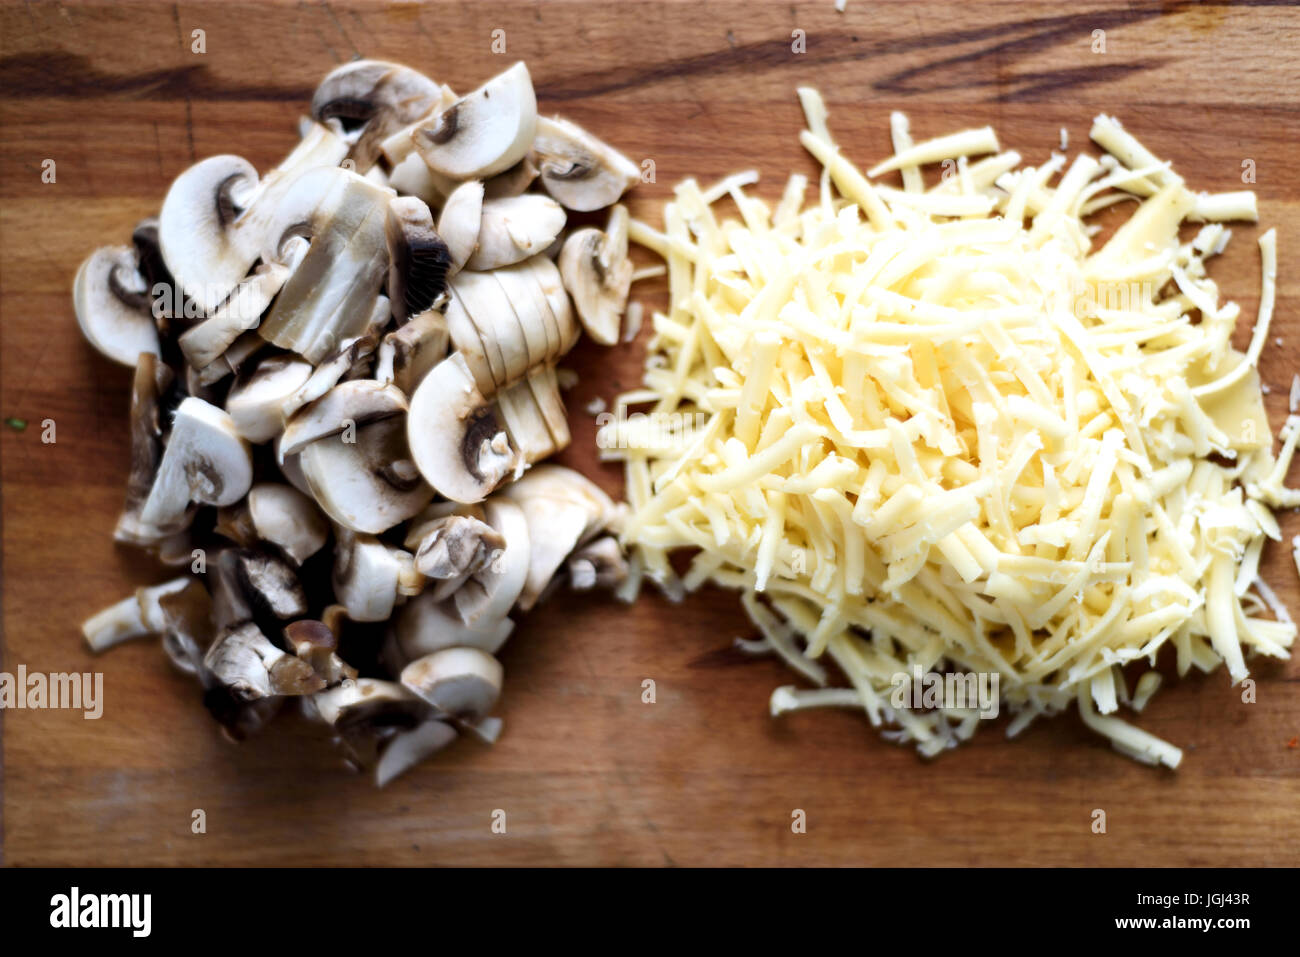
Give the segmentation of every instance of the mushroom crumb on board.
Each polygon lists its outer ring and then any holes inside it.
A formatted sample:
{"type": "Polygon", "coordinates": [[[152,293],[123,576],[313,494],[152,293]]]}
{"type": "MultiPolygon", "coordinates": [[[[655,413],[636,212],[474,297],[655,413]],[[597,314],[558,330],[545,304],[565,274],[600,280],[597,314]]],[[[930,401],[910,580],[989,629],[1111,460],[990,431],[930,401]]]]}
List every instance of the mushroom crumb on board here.
{"type": "Polygon", "coordinates": [[[572,470],[539,462],[570,444],[557,364],[586,330],[603,345],[616,342],[630,282],[622,194],[640,179],[634,163],[568,120],[540,118],[528,68],[519,62],[465,96],[399,63],[361,60],[337,68],[320,83],[289,157],[264,175],[237,155],[206,158],[176,177],[156,218],[139,224],[129,244],[98,249],[81,265],[72,288],[76,317],[87,341],[108,359],[135,368],[131,402],[131,472],[115,537],[190,573],[146,588],[87,619],[82,632],[94,652],[133,638],[157,634],[169,661],[199,682],[206,706],[234,740],[258,732],[290,701],[323,725],[352,767],[369,771],[381,786],[464,734],[492,744],[503,728],[492,712],[504,683],[498,653],[520,615],[558,587],[618,589],[629,570],[616,538],[625,512],[592,482],[572,470]],[[562,269],[569,214],[606,209],[615,233],[579,229],[583,259],[562,269]],[[374,626],[387,633],[372,649],[374,626]]]}

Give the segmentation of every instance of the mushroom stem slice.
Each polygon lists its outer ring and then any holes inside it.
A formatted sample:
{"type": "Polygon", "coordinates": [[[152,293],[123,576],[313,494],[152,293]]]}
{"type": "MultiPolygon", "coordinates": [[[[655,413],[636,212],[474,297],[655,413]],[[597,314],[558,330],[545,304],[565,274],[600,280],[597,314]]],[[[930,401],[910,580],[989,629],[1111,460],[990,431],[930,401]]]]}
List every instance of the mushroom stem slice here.
{"type": "Polygon", "coordinates": [[[605,208],[617,202],[624,192],[640,181],[640,169],[625,156],[576,125],[563,119],[542,117],[538,119],[531,155],[538,168],[543,185],[549,194],[570,210],[586,212],[605,208]]]}
{"type": "Polygon", "coordinates": [[[415,147],[433,171],[458,180],[488,177],[508,169],[524,158],[533,142],[537,117],[535,93],[526,65],[520,61],[419,126],[413,134],[415,147]]]}
{"type": "Polygon", "coordinates": [[[479,502],[513,473],[521,460],[502,428],[497,408],[486,400],[478,388],[467,364],[460,354],[453,353],[426,376],[412,398],[407,420],[407,437],[412,457],[421,474],[437,492],[454,501],[465,503],[479,502]]]}
{"type": "Polygon", "coordinates": [[[451,647],[429,654],[408,664],[401,672],[401,684],[434,707],[437,713],[474,724],[487,716],[498,700],[504,672],[498,660],[486,652],[474,647],[451,647]]]}
{"type": "Polygon", "coordinates": [[[220,506],[231,504],[246,495],[252,480],[252,462],[249,447],[240,435],[228,413],[200,399],[188,397],[178,407],[154,483],[140,513],[142,522],[157,526],[168,526],[183,516],[190,502],[220,506]]]}
{"type": "Polygon", "coordinates": [[[326,688],[333,687],[345,680],[357,678],[358,672],[337,655],[338,639],[332,630],[321,621],[305,619],[290,623],[284,628],[284,636],[295,654],[309,664],[313,670],[324,682],[326,688]]]}

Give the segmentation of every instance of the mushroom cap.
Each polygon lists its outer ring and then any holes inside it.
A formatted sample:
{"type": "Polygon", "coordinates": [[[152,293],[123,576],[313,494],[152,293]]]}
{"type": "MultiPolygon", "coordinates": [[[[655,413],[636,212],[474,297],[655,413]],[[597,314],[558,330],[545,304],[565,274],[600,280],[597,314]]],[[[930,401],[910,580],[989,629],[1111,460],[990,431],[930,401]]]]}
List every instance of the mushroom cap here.
{"type": "Polygon", "coordinates": [[[544,187],[550,195],[571,210],[586,212],[602,209],[615,203],[625,191],[640,180],[640,170],[629,159],[575,124],[560,118],[539,117],[531,154],[538,169],[544,187]]]}
{"type": "Polygon", "coordinates": [[[510,447],[496,408],[482,396],[463,357],[454,352],[426,376],[412,398],[407,420],[407,437],[411,455],[421,474],[438,493],[454,501],[468,503],[481,501],[514,471],[519,461],[518,453],[510,447]]]}
{"type": "Polygon", "coordinates": [[[566,215],[562,206],[549,197],[533,193],[483,200],[476,250],[466,263],[466,268],[474,270],[490,270],[515,263],[542,253],[557,239],[566,224],[566,215]]]}
{"type": "Polygon", "coordinates": [[[521,61],[488,81],[418,127],[413,136],[416,147],[433,171],[458,180],[488,177],[508,169],[524,158],[533,142],[537,118],[535,93],[526,65],[521,61]]]}
{"type": "Polygon", "coordinates": [[[364,724],[385,723],[392,725],[412,727],[429,716],[429,706],[399,683],[371,678],[359,678],[313,694],[309,700],[316,717],[338,730],[342,730],[364,724]]]}
{"type": "Polygon", "coordinates": [[[528,523],[521,506],[503,496],[492,496],[483,503],[488,522],[504,544],[499,554],[471,576],[453,595],[454,604],[463,622],[468,625],[491,622],[505,617],[524,589],[530,565],[531,547],[528,523]]]}
{"type": "Polygon", "coordinates": [[[181,173],[173,182],[164,200],[159,219],[159,242],[166,267],[184,294],[195,301],[204,315],[210,315],[248,273],[257,257],[260,238],[254,230],[242,228],[237,222],[256,196],[259,180],[256,169],[241,157],[225,154],[204,159],[181,173]]]}
{"type": "Polygon", "coordinates": [[[178,406],[153,486],[140,511],[140,519],[147,524],[165,526],[182,516],[190,502],[219,506],[231,504],[246,495],[252,481],[252,461],[248,445],[239,434],[229,414],[201,399],[189,396],[178,406]]]}
{"type": "Polygon", "coordinates": [[[146,279],[138,272],[135,250],[126,246],[109,246],[95,250],[81,265],[74,279],[73,292],[74,309],[78,323],[87,341],[104,356],[117,363],[134,367],[140,353],[159,354],[159,341],[155,322],[148,308],[142,306],[138,298],[147,294],[146,279]]]}
{"type": "Polygon", "coordinates": [[[346,432],[313,441],[299,453],[303,474],[316,501],[329,517],[337,523],[356,532],[378,534],[418,513],[432,499],[433,489],[423,481],[411,460],[412,450],[408,451],[405,425],[400,417],[389,417],[358,428],[352,442],[346,432]]]}
{"type": "Polygon", "coordinates": [[[499,660],[477,647],[451,647],[437,651],[411,662],[401,672],[401,684],[433,706],[437,712],[473,723],[486,717],[498,699],[501,690],[503,670],[499,660]]]}

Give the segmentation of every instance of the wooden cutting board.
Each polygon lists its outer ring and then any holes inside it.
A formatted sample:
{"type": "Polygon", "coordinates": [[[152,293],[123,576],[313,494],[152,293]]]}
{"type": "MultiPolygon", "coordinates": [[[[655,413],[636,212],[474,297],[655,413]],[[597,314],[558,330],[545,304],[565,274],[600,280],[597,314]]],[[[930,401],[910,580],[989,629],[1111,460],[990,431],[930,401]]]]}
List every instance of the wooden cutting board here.
{"type": "MultiPolygon", "coordinates": [[[[857,713],[799,713],[776,724],[766,716],[769,691],[792,678],[774,661],[741,659],[728,646],[749,628],[732,594],[704,592],[675,607],[649,593],[630,609],[604,597],[554,601],[522,622],[505,652],[504,736],[494,749],[464,741],[382,792],[344,770],[316,728],[288,717],[240,748],[221,740],[189,681],[172,671],[152,640],[92,660],[77,631],[83,618],[165,572],[110,540],[127,470],[128,371],[101,358],[79,338],[68,293],[78,263],[94,246],[126,241],[136,220],[156,212],[170,180],[199,157],[235,151],[265,170],[287,153],[315,83],[333,66],[357,55],[404,61],[464,91],[521,57],[529,63],[542,109],[577,120],[657,172],[629,198],[634,214],[655,221],[675,181],[758,167],[761,194],[775,199],[789,170],[816,171],[798,145],[797,84],[814,82],[827,94],[833,130],[855,161],[876,160],[888,149],[888,111],[906,109],[918,138],[989,122],[1033,163],[1057,146],[1063,127],[1077,149],[1098,111],[1113,113],[1201,190],[1241,189],[1243,163],[1252,160],[1264,223],[1278,227],[1281,266],[1275,336],[1261,363],[1274,428],[1283,423],[1289,379],[1300,367],[1300,223],[1299,10],[1286,4],[874,2],[749,3],[720,2],[437,4],[7,4],[0,12],[0,416],[27,420],[26,430],[3,426],[3,671],[103,671],[106,702],[99,721],[66,711],[4,712],[2,859],[8,864],[1167,865],[1300,864],[1300,663],[1260,663],[1256,703],[1244,704],[1223,673],[1191,678],[1158,695],[1140,724],[1187,751],[1176,774],[1122,760],[1070,715],[1037,725],[1013,742],[995,728],[932,763],[881,740],[857,713]],[[1107,833],[1093,833],[1094,809],[1106,811],[1107,833]],[[642,703],[644,680],[655,681],[656,703],[642,703]],[[791,831],[795,810],[806,813],[806,834],[791,831]],[[55,443],[41,442],[45,419],[55,422],[55,443]],[[206,834],[192,833],[195,810],[204,811],[206,834]],[[495,812],[505,811],[506,833],[492,832],[495,812]]],[[[638,384],[643,344],[608,351],[584,342],[571,358],[583,381],[568,397],[575,442],[562,458],[618,493],[620,472],[596,464],[590,402],[638,384]]],[[[1257,228],[1233,226],[1236,239],[1213,273],[1250,318],[1258,298],[1257,228]]],[[[1269,547],[1263,574],[1297,613],[1300,591],[1287,549],[1269,547]]],[[[663,303],[663,284],[634,291],[649,309],[663,303]]],[[[1300,523],[1284,516],[1288,540],[1300,523]]]]}

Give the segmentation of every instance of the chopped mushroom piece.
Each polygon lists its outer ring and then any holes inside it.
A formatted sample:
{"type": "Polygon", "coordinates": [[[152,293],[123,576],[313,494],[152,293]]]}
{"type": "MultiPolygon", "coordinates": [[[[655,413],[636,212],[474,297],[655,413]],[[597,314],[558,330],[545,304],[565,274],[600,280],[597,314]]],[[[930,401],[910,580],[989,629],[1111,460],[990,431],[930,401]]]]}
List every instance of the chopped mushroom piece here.
{"type": "Polygon", "coordinates": [[[255,608],[280,620],[287,620],[305,615],[307,611],[307,601],[304,591],[295,571],[289,564],[270,554],[249,550],[241,550],[236,553],[234,566],[237,580],[245,596],[249,598],[255,608]]]}
{"type": "Polygon", "coordinates": [[[442,314],[429,310],[414,317],[402,327],[385,335],[378,349],[374,376],[376,380],[394,385],[406,395],[412,394],[429,371],[446,356],[450,340],[446,320],[442,314]]]}
{"type": "Polygon", "coordinates": [[[344,606],[350,619],[359,622],[383,621],[389,619],[402,593],[418,593],[420,585],[411,555],[403,550],[387,544],[370,535],[357,534],[340,527],[336,532],[337,543],[333,576],[334,597],[344,606]]]}
{"type": "Polygon", "coordinates": [[[333,630],[320,621],[304,619],[288,624],[284,630],[285,638],[296,655],[310,665],[313,670],[324,682],[326,687],[332,687],[347,679],[356,679],[359,672],[337,656],[338,640],[333,630]]]}
{"type": "Polygon", "coordinates": [[[490,654],[476,647],[451,647],[434,652],[410,663],[401,672],[401,684],[433,706],[438,713],[471,723],[484,719],[496,703],[501,690],[503,671],[499,661],[490,654]]]}
{"type": "Polygon", "coordinates": [[[456,502],[471,503],[481,501],[514,471],[520,460],[502,428],[494,405],[488,402],[479,391],[464,359],[454,352],[427,375],[413,397],[407,419],[410,452],[420,472],[438,493],[456,502]]]}
{"type": "Polygon", "coordinates": [[[514,621],[506,616],[492,621],[481,619],[473,625],[465,625],[450,602],[438,600],[433,593],[426,591],[399,608],[394,616],[384,651],[384,660],[387,667],[396,674],[410,661],[446,647],[474,646],[494,655],[502,647],[513,630],[514,621]]]}
{"type": "Polygon", "coordinates": [[[505,618],[523,590],[526,582],[530,566],[531,548],[528,524],[522,509],[515,503],[502,496],[493,496],[484,502],[484,511],[492,529],[503,544],[453,595],[454,603],[463,623],[472,626],[505,618]]]}
{"type": "Polygon", "coordinates": [[[388,292],[393,314],[399,324],[430,309],[445,292],[447,276],[452,260],[448,245],[435,231],[429,207],[417,197],[398,197],[389,203],[385,228],[390,262],[388,272],[388,292]]]}
{"type": "Polygon", "coordinates": [[[465,578],[478,572],[492,561],[496,552],[504,548],[505,540],[499,531],[475,517],[456,514],[452,514],[427,523],[414,558],[416,569],[427,578],[442,579],[465,578]]]}
{"type": "Polygon", "coordinates": [[[260,444],[275,438],[285,427],[285,411],[293,395],[312,376],[313,366],[309,363],[293,355],[276,355],[261,361],[249,376],[236,382],[228,394],[225,406],[239,434],[251,443],[260,444]]]}
{"type": "Polygon", "coordinates": [[[280,649],[270,642],[255,624],[247,623],[218,636],[204,658],[204,666],[221,684],[230,689],[236,698],[247,701],[275,695],[310,695],[324,688],[324,683],[307,662],[280,649]]]}
{"type": "Polygon", "coordinates": [[[159,353],[158,332],[151,312],[146,281],[140,274],[135,249],[125,246],[99,248],[83,262],[74,279],[73,295],[76,318],[87,341],[103,355],[117,363],[134,366],[140,353],[159,353]]]}
{"type": "Polygon", "coordinates": [[[537,116],[534,90],[526,64],[519,62],[441,112],[435,113],[430,121],[419,126],[413,135],[416,148],[433,171],[458,180],[484,178],[508,169],[524,158],[533,142],[537,116]]]}
{"type": "Polygon", "coordinates": [[[397,732],[384,748],[375,767],[375,786],[382,788],[394,779],[455,740],[458,735],[453,726],[440,720],[431,720],[423,723],[412,729],[397,732]]]}
{"type": "Polygon", "coordinates": [[[83,635],[92,651],[99,652],[127,640],[159,632],[164,624],[158,602],[160,598],[184,588],[192,579],[179,578],[162,584],[138,589],[135,594],[112,605],[87,619],[82,626],[83,635]]]}
{"type": "Polygon", "coordinates": [[[613,589],[627,579],[628,565],[616,539],[610,536],[604,536],[574,551],[567,562],[572,587],[576,590],[589,590],[593,588],[613,589]]]}
{"type": "Polygon", "coordinates": [[[437,225],[437,231],[447,245],[451,262],[448,277],[464,267],[476,250],[481,223],[485,192],[483,182],[471,179],[457,187],[447,198],[442,208],[437,225]]]}
{"type": "Polygon", "coordinates": [[[249,448],[226,412],[200,399],[189,397],[178,408],[153,485],[140,513],[141,522],[165,527],[181,518],[191,502],[220,506],[231,504],[247,493],[252,481],[252,463],[249,448]]]}
{"type": "Polygon", "coordinates": [[[633,270],[632,262],[627,258],[628,216],[625,207],[617,206],[612,210],[605,232],[591,228],[579,229],[569,236],[560,255],[559,268],[565,287],[573,298],[576,310],[585,330],[598,342],[606,346],[618,343],[621,318],[626,308],[633,270]]]}
{"type": "Polygon", "coordinates": [[[322,396],[296,411],[283,430],[277,451],[280,460],[296,455],[315,442],[351,430],[355,442],[355,431],[369,424],[398,416],[407,410],[407,398],[399,388],[372,380],[358,379],[336,385],[322,396]]]}
{"type": "Polygon", "coordinates": [[[328,526],[309,497],[291,486],[277,483],[263,482],[252,486],[247,497],[249,517],[258,539],[276,546],[291,560],[300,565],[323,547],[328,535],[328,526]]]}
{"type": "Polygon", "coordinates": [[[542,183],[550,195],[571,210],[585,212],[601,209],[616,203],[624,192],[640,180],[640,171],[629,159],[573,123],[559,118],[538,118],[531,154],[539,170],[542,183]]]}
{"type": "Polygon", "coordinates": [[[549,197],[533,194],[483,200],[480,225],[476,241],[478,247],[465,264],[467,269],[485,271],[513,264],[541,253],[557,239],[564,227],[566,218],[563,208],[549,197]]]}
{"type": "Polygon", "coordinates": [[[358,60],[344,64],[328,74],[316,90],[311,103],[312,117],[322,124],[334,119],[341,123],[349,148],[347,157],[361,174],[369,171],[380,154],[381,145],[388,136],[418,120],[437,106],[442,96],[442,89],[431,79],[404,65],[374,60],[358,60]]]}

